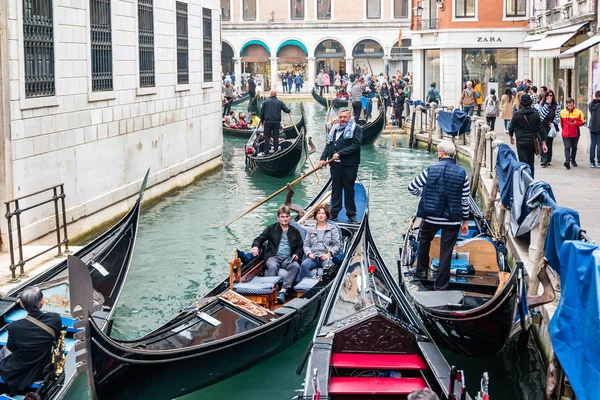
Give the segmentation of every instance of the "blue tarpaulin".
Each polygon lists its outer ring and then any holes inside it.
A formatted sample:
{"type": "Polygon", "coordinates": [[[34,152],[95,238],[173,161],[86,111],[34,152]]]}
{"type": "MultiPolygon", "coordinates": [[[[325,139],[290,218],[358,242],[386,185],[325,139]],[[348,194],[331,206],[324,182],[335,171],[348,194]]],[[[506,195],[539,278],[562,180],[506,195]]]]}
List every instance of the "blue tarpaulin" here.
{"type": "Polygon", "coordinates": [[[550,266],[562,276],[561,265],[559,259],[561,248],[564,242],[570,240],[578,240],[581,229],[580,224],[579,216],[577,211],[571,209],[556,206],[553,210],[549,226],[545,244],[545,255],[550,266]]]}
{"type": "Polygon", "coordinates": [[[441,111],[439,113],[437,120],[439,124],[442,131],[453,136],[465,133],[470,132],[471,119],[468,114],[456,108],[453,112],[441,111]]]}
{"type": "Polygon", "coordinates": [[[600,342],[599,338],[600,326],[600,250],[597,245],[585,243],[581,241],[565,241],[561,248],[560,255],[561,296],[558,307],[549,325],[550,334],[555,353],[573,388],[578,400],[587,400],[598,399],[600,392],[600,342]]]}
{"type": "Polygon", "coordinates": [[[507,144],[498,144],[497,149],[496,169],[498,180],[502,204],[508,207],[512,207],[513,201],[512,190],[513,186],[512,181],[515,170],[521,166],[526,166],[527,173],[531,176],[531,172],[527,164],[519,162],[513,150],[507,144]]]}

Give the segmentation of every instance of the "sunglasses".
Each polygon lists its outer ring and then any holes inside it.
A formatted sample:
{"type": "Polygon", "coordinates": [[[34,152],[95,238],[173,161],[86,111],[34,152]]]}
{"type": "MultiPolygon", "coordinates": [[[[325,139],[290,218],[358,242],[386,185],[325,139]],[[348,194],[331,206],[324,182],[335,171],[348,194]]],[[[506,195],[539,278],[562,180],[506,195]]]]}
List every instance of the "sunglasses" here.
{"type": "Polygon", "coordinates": [[[547,97],[553,97],[553,95],[552,94],[548,94],[548,95],[545,96],[547,97]]]}

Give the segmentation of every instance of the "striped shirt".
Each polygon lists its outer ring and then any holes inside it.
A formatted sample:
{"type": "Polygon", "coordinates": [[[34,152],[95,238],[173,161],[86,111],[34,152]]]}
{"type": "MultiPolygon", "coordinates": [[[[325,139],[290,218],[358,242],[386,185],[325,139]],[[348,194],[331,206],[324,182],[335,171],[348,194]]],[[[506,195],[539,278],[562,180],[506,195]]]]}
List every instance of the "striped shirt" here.
{"type": "MultiPolygon", "coordinates": [[[[416,196],[420,196],[427,181],[428,169],[426,168],[416,177],[412,180],[408,187],[409,192],[416,196]]],[[[461,201],[462,207],[463,220],[467,220],[470,212],[470,204],[469,200],[470,196],[470,184],[467,176],[465,174],[465,179],[462,192],[462,197],[461,201]]],[[[427,217],[425,222],[442,225],[460,225],[461,222],[450,221],[447,219],[439,217],[427,217]]]]}

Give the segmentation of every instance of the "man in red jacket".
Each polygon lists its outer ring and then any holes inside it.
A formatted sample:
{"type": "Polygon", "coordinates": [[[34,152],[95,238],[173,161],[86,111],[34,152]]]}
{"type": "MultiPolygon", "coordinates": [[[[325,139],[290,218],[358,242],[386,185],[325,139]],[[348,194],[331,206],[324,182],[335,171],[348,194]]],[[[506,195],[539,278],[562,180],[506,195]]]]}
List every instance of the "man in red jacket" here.
{"type": "Polygon", "coordinates": [[[585,120],[582,111],[576,108],[573,97],[566,100],[566,108],[561,111],[560,115],[562,130],[562,134],[564,146],[565,159],[564,166],[569,170],[571,165],[577,168],[576,158],[577,148],[579,137],[579,128],[584,124],[585,120]]]}

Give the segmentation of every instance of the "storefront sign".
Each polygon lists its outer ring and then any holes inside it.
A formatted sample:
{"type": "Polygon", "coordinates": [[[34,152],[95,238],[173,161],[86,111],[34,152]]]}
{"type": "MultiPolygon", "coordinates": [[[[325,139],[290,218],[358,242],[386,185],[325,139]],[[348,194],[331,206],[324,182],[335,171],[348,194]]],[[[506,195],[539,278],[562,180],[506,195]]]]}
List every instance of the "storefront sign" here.
{"type": "Polygon", "coordinates": [[[324,53],[331,54],[337,53],[337,49],[333,48],[326,48],[324,53]]]}
{"type": "Polygon", "coordinates": [[[364,49],[364,53],[375,53],[375,48],[365,47],[364,49]]]}
{"type": "Polygon", "coordinates": [[[477,37],[477,42],[485,42],[498,43],[502,42],[502,41],[500,37],[477,37]]]}

